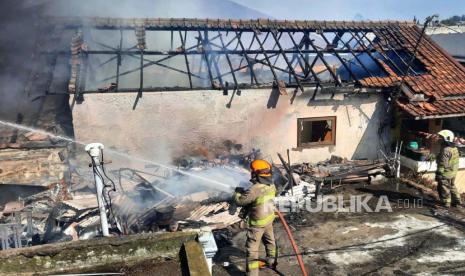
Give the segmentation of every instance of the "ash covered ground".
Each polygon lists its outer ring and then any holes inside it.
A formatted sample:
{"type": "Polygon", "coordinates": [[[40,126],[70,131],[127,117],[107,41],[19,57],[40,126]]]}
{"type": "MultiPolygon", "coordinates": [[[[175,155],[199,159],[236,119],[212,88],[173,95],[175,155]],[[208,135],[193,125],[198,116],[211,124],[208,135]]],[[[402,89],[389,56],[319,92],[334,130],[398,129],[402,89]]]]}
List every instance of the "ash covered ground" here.
{"type": "MultiPolygon", "coordinates": [[[[400,184],[398,192],[392,182],[367,186],[359,183],[334,192],[345,194],[372,194],[376,196],[369,203],[374,209],[378,196],[385,195],[389,197],[393,212],[370,213],[314,213],[302,212],[286,216],[302,253],[307,270],[312,275],[410,275],[414,274],[431,275],[463,275],[465,271],[465,234],[465,210],[460,208],[447,211],[432,204],[430,199],[415,190],[400,184]],[[422,205],[406,206],[404,199],[412,199],[422,200],[422,205]]],[[[245,230],[230,228],[228,233],[231,237],[231,244],[223,243],[216,257],[216,264],[213,275],[243,275],[245,250],[245,230]],[[224,267],[226,261],[230,266],[224,267]]],[[[274,227],[280,253],[277,272],[267,269],[261,271],[263,275],[297,275],[301,273],[292,249],[282,225],[277,220],[274,227]]],[[[261,256],[265,256],[263,251],[261,256]]]]}

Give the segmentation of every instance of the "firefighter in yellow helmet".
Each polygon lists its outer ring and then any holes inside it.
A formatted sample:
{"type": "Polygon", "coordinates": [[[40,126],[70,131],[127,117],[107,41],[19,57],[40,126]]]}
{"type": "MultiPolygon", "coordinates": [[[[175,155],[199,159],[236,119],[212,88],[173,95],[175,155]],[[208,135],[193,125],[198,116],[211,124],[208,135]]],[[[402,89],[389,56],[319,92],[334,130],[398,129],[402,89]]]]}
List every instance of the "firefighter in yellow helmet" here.
{"type": "Polygon", "coordinates": [[[248,190],[241,192],[236,190],[234,198],[237,205],[242,207],[246,212],[248,223],[246,247],[246,251],[247,275],[257,275],[260,267],[259,254],[259,247],[262,240],[264,242],[267,257],[266,262],[267,265],[274,268],[276,265],[276,253],[275,239],[273,229],[273,223],[275,216],[274,199],[277,192],[272,180],[272,167],[266,160],[255,160],[250,164],[251,174],[251,181],[253,184],[248,190]]]}
{"type": "Polygon", "coordinates": [[[454,133],[449,130],[441,130],[438,134],[441,138],[441,149],[437,159],[436,181],[438,182],[438,191],[441,202],[445,207],[456,206],[461,204],[460,194],[459,194],[455,185],[455,177],[456,177],[459,165],[459,153],[457,148],[454,144],[454,133]]]}

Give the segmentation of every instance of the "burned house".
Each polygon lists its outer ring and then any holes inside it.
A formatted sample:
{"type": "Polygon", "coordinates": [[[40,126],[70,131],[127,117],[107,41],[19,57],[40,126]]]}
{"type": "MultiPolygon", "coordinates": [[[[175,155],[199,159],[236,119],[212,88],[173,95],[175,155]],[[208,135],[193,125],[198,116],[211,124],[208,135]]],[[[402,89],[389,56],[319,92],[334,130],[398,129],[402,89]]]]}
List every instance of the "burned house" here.
{"type": "MultiPolygon", "coordinates": [[[[198,146],[210,147],[217,140],[233,139],[248,149],[258,148],[268,156],[290,149],[292,162],[320,161],[336,155],[349,159],[377,159],[382,157],[381,152],[390,152],[392,141],[403,140],[406,153],[408,142],[416,139],[415,131],[434,133],[443,128],[450,128],[460,136],[463,131],[461,116],[463,85],[460,81],[464,72],[462,67],[428,37],[415,24],[407,22],[331,22],[252,20],[143,19],[90,18],[58,21],[76,32],[73,42],[78,38],[83,48],[72,51],[71,60],[79,65],[73,69],[69,92],[73,95],[73,114],[76,137],[82,140],[104,140],[113,145],[147,157],[154,156],[168,162],[187,147],[198,146]],[[114,130],[125,135],[115,135],[114,130]]],[[[422,156],[429,145],[419,142],[422,156]]],[[[425,170],[412,167],[408,160],[404,166],[420,171],[425,170]]],[[[434,148],[428,152],[434,156],[434,148]]]]}
{"type": "MultiPolygon", "coordinates": [[[[218,154],[209,152],[224,141],[233,141],[245,151],[257,149],[270,158],[289,149],[291,162],[323,161],[333,155],[349,159],[378,159],[391,150],[392,142],[398,140],[416,140],[406,129],[429,133],[447,127],[461,134],[461,97],[463,68],[429,38],[412,22],[338,22],[259,20],[76,18],[47,18],[37,27],[47,31],[50,37],[41,37],[38,42],[31,82],[40,80],[41,86],[34,88],[33,93],[43,93],[48,104],[41,116],[62,112],[61,120],[52,120],[56,134],[74,135],[79,142],[102,141],[114,149],[124,149],[126,153],[162,163],[171,163],[179,156],[194,152],[208,159],[218,154]],[[45,72],[39,68],[47,63],[45,72]]],[[[421,172],[422,163],[410,162],[407,155],[405,165],[421,172]]],[[[54,179],[71,183],[71,174],[62,172],[54,179]]],[[[47,161],[57,159],[66,163],[65,154],[57,153],[47,161]]],[[[3,148],[14,147],[12,132],[3,148]]],[[[426,156],[425,145],[420,145],[421,156],[426,156]]],[[[132,160],[130,165],[139,166],[141,162],[132,160]]],[[[35,172],[26,172],[29,178],[35,172]]]]}
{"type": "MultiPolygon", "coordinates": [[[[97,237],[99,225],[93,178],[84,144],[97,141],[103,142],[110,160],[105,166],[117,169],[108,172],[112,187],[120,193],[113,198],[121,225],[117,225],[123,234],[156,231],[162,227],[175,231],[181,223],[193,228],[205,225],[221,228],[240,221],[235,212],[231,214],[225,201],[231,194],[220,194],[222,185],[234,186],[248,180],[246,171],[225,173],[225,167],[237,168],[259,151],[263,158],[274,160],[277,153],[289,152],[290,163],[319,162],[335,156],[356,161],[327,168],[342,167],[352,172],[379,169],[380,165],[373,161],[390,154],[396,141],[403,140],[402,165],[416,173],[426,173],[427,178],[435,169],[432,157],[438,145],[423,138],[445,127],[463,134],[463,68],[426,36],[416,24],[408,22],[356,22],[316,21],[108,18],[44,18],[38,28],[50,34],[37,41],[30,81],[32,92],[45,101],[36,126],[59,137],[25,128],[11,129],[6,123],[0,153],[0,183],[51,187],[44,201],[55,203],[42,209],[52,215],[33,219],[42,223],[40,231],[51,234],[49,242],[97,237]],[[209,193],[196,192],[195,187],[202,185],[214,171],[201,169],[224,165],[219,176],[223,182],[210,181],[207,186],[220,188],[209,193]],[[199,170],[197,181],[187,181],[165,164],[199,170]]],[[[313,183],[307,183],[294,191],[307,195],[315,192],[313,183]]],[[[361,181],[356,174],[349,182],[361,181]]],[[[464,187],[460,175],[459,190],[464,187]]]]}
{"type": "Polygon", "coordinates": [[[82,60],[83,64],[72,83],[82,82],[82,86],[76,86],[75,97],[76,103],[73,107],[74,127],[77,139],[88,140],[91,129],[100,128],[104,134],[115,128],[120,133],[131,133],[131,138],[110,134],[100,137],[96,134],[92,139],[109,139],[113,145],[136,153],[168,160],[186,147],[198,145],[207,147],[216,141],[230,139],[235,140],[247,149],[258,148],[268,156],[291,148],[291,160],[298,162],[310,159],[318,161],[337,155],[350,159],[377,159],[380,150],[389,146],[389,95],[403,75],[410,56],[404,45],[393,44],[392,36],[402,35],[401,30],[417,30],[412,24],[395,22],[368,22],[364,23],[344,22],[280,21],[261,20],[255,21],[163,19],[115,19],[99,18],[86,20],[67,20],[64,24],[75,29],[88,27],[88,31],[80,33],[87,49],[76,55],[75,59],[82,60]],[[120,42],[121,50],[105,47],[120,42]]]}

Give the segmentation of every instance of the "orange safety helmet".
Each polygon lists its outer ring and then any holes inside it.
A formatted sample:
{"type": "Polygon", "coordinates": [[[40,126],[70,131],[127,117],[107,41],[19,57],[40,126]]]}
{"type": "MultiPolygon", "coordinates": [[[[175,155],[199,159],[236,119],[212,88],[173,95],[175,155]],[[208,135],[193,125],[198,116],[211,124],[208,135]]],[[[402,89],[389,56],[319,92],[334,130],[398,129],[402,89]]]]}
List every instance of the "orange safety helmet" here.
{"type": "Polygon", "coordinates": [[[257,159],[253,161],[252,161],[250,165],[250,168],[253,174],[260,176],[267,177],[271,176],[272,168],[271,164],[265,160],[257,159]]]}

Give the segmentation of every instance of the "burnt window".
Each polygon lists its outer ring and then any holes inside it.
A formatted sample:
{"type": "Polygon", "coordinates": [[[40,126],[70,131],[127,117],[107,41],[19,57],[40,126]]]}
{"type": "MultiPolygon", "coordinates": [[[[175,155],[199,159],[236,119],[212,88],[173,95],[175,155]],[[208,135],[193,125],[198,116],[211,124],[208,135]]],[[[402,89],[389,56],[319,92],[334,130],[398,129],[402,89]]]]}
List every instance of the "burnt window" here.
{"type": "Polygon", "coordinates": [[[335,145],[336,127],[336,117],[314,117],[312,118],[298,118],[297,146],[301,148],[317,146],[326,145],[335,145]]]}

